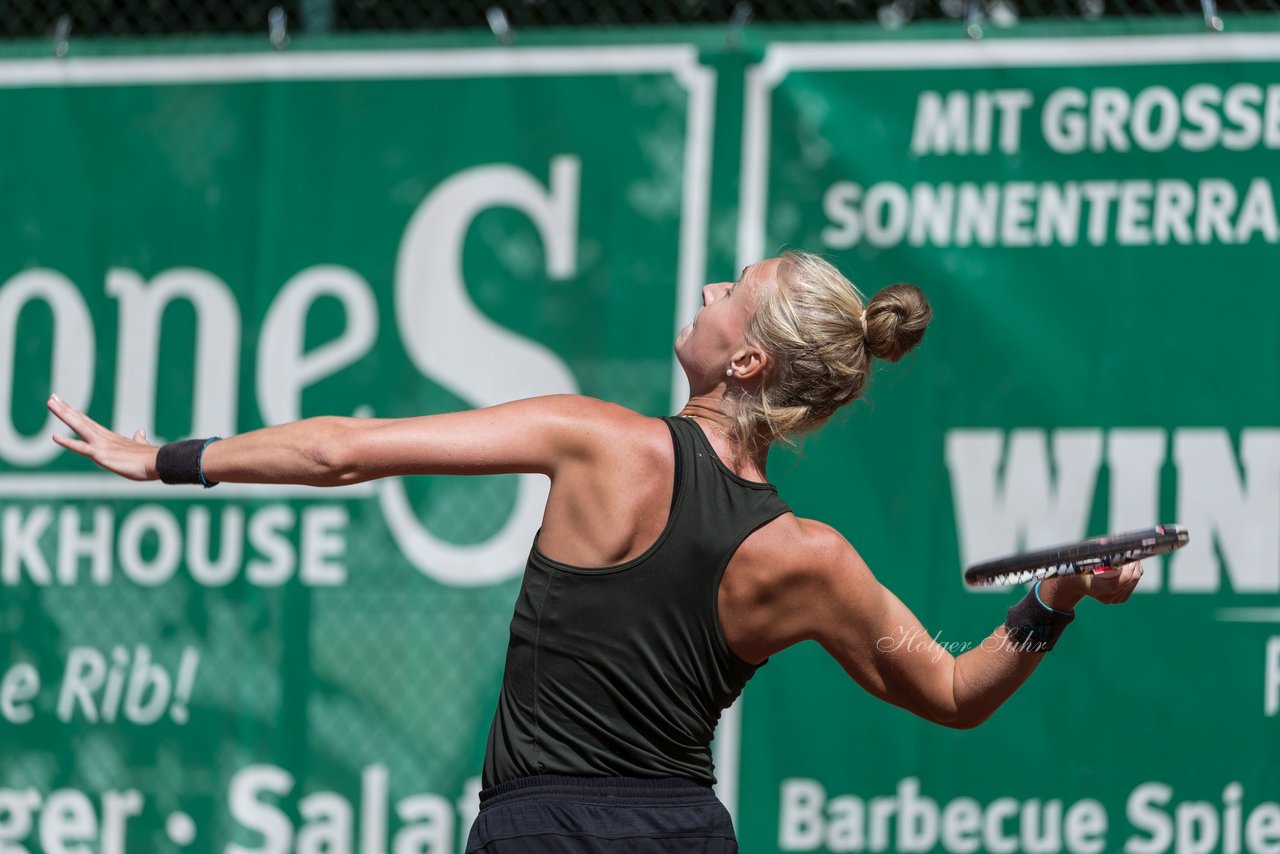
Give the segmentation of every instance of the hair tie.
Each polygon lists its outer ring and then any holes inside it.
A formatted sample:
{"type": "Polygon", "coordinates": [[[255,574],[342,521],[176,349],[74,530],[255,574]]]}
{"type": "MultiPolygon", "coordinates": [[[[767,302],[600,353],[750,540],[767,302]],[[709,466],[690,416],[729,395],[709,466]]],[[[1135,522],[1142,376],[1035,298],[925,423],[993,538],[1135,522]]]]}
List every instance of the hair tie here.
{"type": "Polygon", "coordinates": [[[860,317],[861,326],[864,335],[864,339],[868,337],[867,314],[865,308],[860,317]]]}

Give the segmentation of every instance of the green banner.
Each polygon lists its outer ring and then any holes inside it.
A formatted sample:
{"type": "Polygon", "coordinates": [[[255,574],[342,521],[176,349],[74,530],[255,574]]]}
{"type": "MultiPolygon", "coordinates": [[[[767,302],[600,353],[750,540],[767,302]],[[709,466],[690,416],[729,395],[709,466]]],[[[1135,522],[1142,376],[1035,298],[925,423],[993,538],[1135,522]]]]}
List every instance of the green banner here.
{"type": "MultiPolygon", "coordinates": [[[[1026,686],[975,732],[943,730],[862,698],[820,649],[804,649],[763,672],[747,697],[742,758],[743,803],[740,830],[754,850],[1029,852],[1280,851],[1280,396],[1280,344],[1274,290],[1280,259],[1275,183],[1280,170],[1280,43],[1270,37],[1244,37],[1223,45],[1196,38],[1014,41],[987,43],[773,45],[747,77],[741,242],[744,261],[785,245],[828,253],[869,292],[902,278],[924,286],[936,310],[924,350],[904,366],[884,369],[861,412],[809,443],[804,463],[778,473],[797,512],[826,518],[847,534],[882,580],[914,609],[934,639],[956,654],[981,641],[1009,602],[963,589],[955,567],[1022,549],[1175,520],[1191,528],[1192,543],[1170,559],[1151,560],[1137,596],[1121,608],[1085,603],[1065,639],[1026,686]]],[[[886,645],[921,643],[929,638],[893,637],[886,645]]]]}
{"type": "Polygon", "coordinates": [[[0,61],[0,620],[0,852],[459,852],[474,812],[483,744],[496,699],[514,593],[547,489],[540,477],[396,479],[334,490],[223,485],[211,491],[125,483],[61,452],[42,402],[53,390],[114,429],[162,440],[242,431],[313,415],[412,416],[555,392],[592,394],[654,415],[675,411],[685,391],[670,345],[706,283],[785,246],[828,254],[868,293],[904,278],[924,287],[936,317],[920,352],[878,372],[867,398],[801,447],[771,459],[770,476],[797,513],[835,524],[945,648],[958,655],[988,635],[1014,597],[965,591],[960,566],[1013,550],[1165,521],[1189,526],[1193,543],[1170,560],[1152,562],[1135,599],[1115,609],[1088,603],[1042,670],[980,729],[944,730],[870,698],[815,644],[776,655],[726,718],[715,746],[722,798],[734,809],[743,851],[1280,852],[1280,357],[1276,184],[1280,177],[1280,36],[1218,35],[1079,39],[767,41],[754,53],[692,44],[434,50],[388,49],[0,61]]]}
{"type": "Polygon", "coordinates": [[[10,65],[0,76],[52,75],[0,89],[0,110],[23,132],[4,141],[0,425],[0,568],[6,609],[3,792],[10,800],[4,850],[201,851],[454,851],[470,826],[485,735],[498,689],[512,599],[547,491],[540,477],[400,479],[343,490],[222,486],[210,492],[129,485],[58,452],[40,402],[51,389],[122,432],[142,428],[158,440],[236,432],[316,414],[403,416],[487,405],[531,394],[584,392],[644,411],[666,412],[675,396],[671,343],[678,316],[704,283],[711,76],[688,47],[541,51],[373,52],[279,57],[205,56],[10,65]]]}

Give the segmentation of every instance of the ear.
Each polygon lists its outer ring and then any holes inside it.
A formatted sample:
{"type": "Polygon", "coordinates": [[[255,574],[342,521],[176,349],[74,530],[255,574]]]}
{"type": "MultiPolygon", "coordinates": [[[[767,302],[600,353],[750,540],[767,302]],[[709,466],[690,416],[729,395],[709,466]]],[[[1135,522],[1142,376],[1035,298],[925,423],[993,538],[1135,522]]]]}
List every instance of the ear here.
{"type": "Polygon", "coordinates": [[[730,362],[730,367],[733,374],[732,379],[743,384],[752,384],[759,383],[764,377],[770,362],[768,355],[761,349],[754,347],[745,347],[735,353],[730,362]]]}

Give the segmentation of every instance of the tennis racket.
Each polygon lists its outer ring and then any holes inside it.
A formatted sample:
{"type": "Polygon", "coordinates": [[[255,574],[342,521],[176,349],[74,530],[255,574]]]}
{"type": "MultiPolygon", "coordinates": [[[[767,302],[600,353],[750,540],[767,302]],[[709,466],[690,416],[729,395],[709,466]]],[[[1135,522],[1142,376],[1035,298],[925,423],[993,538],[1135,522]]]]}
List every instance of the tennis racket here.
{"type": "Polygon", "coordinates": [[[1122,564],[1171,552],[1185,545],[1189,540],[1188,530],[1178,525],[1164,525],[1148,529],[1088,539],[1065,545],[1015,555],[972,565],[964,571],[966,585],[977,587],[994,585],[1009,586],[1049,577],[1092,573],[1122,564]]]}

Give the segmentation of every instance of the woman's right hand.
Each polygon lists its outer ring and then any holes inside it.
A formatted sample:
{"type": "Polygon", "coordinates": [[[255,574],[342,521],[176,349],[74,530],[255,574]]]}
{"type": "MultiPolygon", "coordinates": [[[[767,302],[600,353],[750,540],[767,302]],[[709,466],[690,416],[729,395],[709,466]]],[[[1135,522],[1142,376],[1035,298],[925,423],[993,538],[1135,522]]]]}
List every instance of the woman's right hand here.
{"type": "Polygon", "coordinates": [[[1082,598],[1092,598],[1104,604],[1122,604],[1128,600],[1142,577],[1143,569],[1141,561],[1111,567],[1091,574],[1078,574],[1047,579],[1042,584],[1040,594],[1042,602],[1050,607],[1061,610],[1072,610],[1082,598]]]}
{"type": "Polygon", "coordinates": [[[157,447],[147,441],[144,431],[138,430],[131,439],[108,430],[53,394],[47,404],[46,408],[78,435],[79,439],[53,434],[53,441],[63,447],[90,459],[103,468],[131,480],[142,481],[159,479],[156,469],[157,447]]]}

